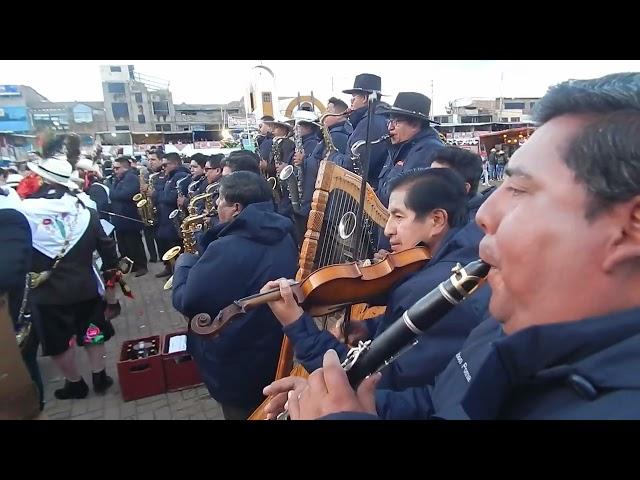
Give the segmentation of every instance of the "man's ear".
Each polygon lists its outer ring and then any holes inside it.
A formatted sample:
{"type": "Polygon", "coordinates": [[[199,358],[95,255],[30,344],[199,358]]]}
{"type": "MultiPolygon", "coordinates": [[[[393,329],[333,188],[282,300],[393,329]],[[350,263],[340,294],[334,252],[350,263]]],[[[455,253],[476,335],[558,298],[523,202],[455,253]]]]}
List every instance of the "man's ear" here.
{"type": "Polygon", "coordinates": [[[467,182],[465,182],[465,190],[467,194],[468,194],[471,188],[471,184],[467,182]]]}
{"type": "Polygon", "coordinates": [[[439,234],[447,226],[448,222],[448,216],[447,212],[443,209],[434,209],[431,213],[429,221],[432,222],[433,234],[439,234]]]}
{"type": "Polygon", "coordinates": [[[608,251],[604,261],[603,267],[606,272],[612,272],[619,264],[640,260],[640,196],[636,196],[631,200],[617,206],[612,209],[612,213],[617,229],[617,233],[608,245],[608,251]]]}

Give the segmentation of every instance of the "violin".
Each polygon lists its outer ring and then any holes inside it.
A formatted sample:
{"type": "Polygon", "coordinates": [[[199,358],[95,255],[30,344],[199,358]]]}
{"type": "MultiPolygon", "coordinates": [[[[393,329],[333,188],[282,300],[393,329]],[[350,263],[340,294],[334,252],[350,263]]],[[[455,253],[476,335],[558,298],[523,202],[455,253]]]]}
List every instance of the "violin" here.
{"type": "MultiPolygon", "coordinates": [[[[290,280],[293,295],[298,304],[313,316],[323,316],[342,309],[352,304],[367,302],[370,305],[384,305],[386,301],[386,294],[395,283],[422,268],[431,257],[429,249],[421,246],[388,254],[385,259],[377,263],[365,266],[358,262],[325,266],[313,272],[305,279],[298,282],[290,280]]],[[[217,334],[227,326],[236,318],[262,305],[280,299],[280,289],[274,289],[269,291],[252,295],[235,301],[220,311],[213,320],[208,314],[197,314],[191,321],[191,330],[199,335],[210,336],[217,334]]]]}

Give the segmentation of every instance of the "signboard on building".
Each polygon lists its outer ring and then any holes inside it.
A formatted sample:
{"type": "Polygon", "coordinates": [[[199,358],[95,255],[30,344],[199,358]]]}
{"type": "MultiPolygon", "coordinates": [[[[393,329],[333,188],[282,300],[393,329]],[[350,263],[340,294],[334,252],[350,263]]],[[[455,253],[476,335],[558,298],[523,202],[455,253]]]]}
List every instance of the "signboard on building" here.
{"type": "Polygon", "coordinates": [[[223,144],[221,142],[217,141],[196,141],[198,142],[194,142],[194,148],[197,149],[202,149],[219,148],[223,148],[223,144]]]}
{"type": "Polygon", "coordinates": [[[21,94],[18,86],[16,85],[0,85],[0,96],[21,96],[21,94]]]}
{"type": "Polygon", "coordinates": [[[0,131],[17,133],[28,132],[30,129],[30,123],[26,107],[3,107],[0,111],[0,131]]]}
{"type": "Polygon", "coordinates": [[[255,118],[253,114],[250,114],[246,119],[244,116],[239,116],[227,115],[227,123],[229,128],[247,128],[247,119],[248,117],[248,121],[249,127],[253,128],[257,128],[257,123],[255,118]]]}

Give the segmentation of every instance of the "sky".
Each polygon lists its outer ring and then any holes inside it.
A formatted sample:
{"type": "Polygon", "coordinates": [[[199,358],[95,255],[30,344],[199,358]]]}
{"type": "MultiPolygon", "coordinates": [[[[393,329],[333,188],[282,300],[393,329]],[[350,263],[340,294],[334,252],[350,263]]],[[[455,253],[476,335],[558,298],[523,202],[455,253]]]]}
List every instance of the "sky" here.
{"type": "Polygon", "coordinates": [[[278,96],[295,96],[299,91],[303,96],[311,92],[326,105],[326,100],[333,94],[349,100],[341,91],[352,87],[355,75],[362,73],[374,73],[382,77],[382,93],[390,96],[383,99],[391,104],[398,91],[418,91],[432,98],[432,115],[444,114],[447,102],[457,100],[461,105],[465,98],[508,96],[535,97],[542,96],[550,86],[571,78],[592,78],[621,71],[640,71],[640,61],[633,60],[387,60],[105,60],[23,60],[0,60],[0,84],[17,84],[30,86],[52,101],[103,101],[99,65],[134,65],[137,72],[169,80],[174,103],[225,103],[240,99],[247,89],[251,67],[263,64],[275,73],[278,96]]]}

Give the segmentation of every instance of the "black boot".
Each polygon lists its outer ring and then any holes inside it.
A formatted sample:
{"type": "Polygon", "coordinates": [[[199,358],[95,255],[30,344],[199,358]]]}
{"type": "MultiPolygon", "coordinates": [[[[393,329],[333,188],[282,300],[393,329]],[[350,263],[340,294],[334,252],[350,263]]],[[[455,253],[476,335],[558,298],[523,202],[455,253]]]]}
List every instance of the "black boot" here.
{"type": "Polygon", "coordinates": [[[100,394],[105,393],[108,388],[113,384],[113,379],[106,374],[106,370],[102,370],[102,371],[92,374],[93,383],[94,391],[100,394]]]}
{"type": "Polygon", "coordinates": [[[75,382],[71,382],[65,379],[65,386],[61,389],[59,389],[54,392],[54,396],[58,399],[82,399],[86,397],[89,389],[82,377],[79,381],[75,382]]]}

